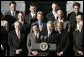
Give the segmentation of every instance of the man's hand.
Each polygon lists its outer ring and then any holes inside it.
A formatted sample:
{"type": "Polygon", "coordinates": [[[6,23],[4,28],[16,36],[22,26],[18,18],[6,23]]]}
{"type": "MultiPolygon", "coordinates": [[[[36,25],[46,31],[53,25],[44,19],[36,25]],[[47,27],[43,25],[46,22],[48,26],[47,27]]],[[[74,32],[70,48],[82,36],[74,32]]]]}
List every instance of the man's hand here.
{"type": "Polygon", "coordinates": [[[4,50],[4,48],[2,44],[1,45],[1,50],[4,50]]]}
{"type": "Polygon", "coordinates": [[[16,54],[21,54],[19,53],[23,50],[21,49],[16,49],[16,54]]]}
{"type": "Polygon", "coordinates": [[[38,51],[32,51],[32,53],[34,56],[38,55],[38,51]]]}
{"type": "Polygon", "coordinates": [[[57,52],[57,56],[61,56],[63,53],[63,51],[59,52],[57,52]]]}
{"type": "Polygon", "coordinates": [[[83,51],[77,51],[77,53],[80,53],[78,54],[83,55],[83,51]]]}

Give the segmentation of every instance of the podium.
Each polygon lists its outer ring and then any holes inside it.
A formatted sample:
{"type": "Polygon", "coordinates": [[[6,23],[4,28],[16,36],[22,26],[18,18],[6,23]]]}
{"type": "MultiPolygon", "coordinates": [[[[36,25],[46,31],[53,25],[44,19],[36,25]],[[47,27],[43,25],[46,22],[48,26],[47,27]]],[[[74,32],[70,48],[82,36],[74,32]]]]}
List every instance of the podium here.
{"type": "Polygon", "coordinates": [[[31,46],[31,50],[36,51],[38,51],[40,56],[47,56],[49,53],[50,52],[56,51],[56,44],[46,43],[47,42],[43,42],[41,43],[35,43],[35,44],[31,46]]]}

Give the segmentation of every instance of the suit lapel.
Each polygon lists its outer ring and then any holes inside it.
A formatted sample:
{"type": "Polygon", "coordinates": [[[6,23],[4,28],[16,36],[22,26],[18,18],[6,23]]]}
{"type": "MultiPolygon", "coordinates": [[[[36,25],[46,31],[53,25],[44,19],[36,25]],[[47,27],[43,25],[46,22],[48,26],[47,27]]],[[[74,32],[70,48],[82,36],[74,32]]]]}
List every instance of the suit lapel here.
{"type": "MultiPolygon", "coordinates": [[[[16,10],[15,15],[15,19],[17,17],[18,13],[16,10]]],[[[11,12],[9,11],[8,10],[8,14],[12,16],[11,12]]]]}
{"type": "Polygon", "coordinates": [[[17,13],[15,11],[15,16],[13,17],[17,18],[17,13]]]}
{"type": "Polygon", "coordinates": [[[35,43],[36,42],[35,35],[36,34],[32,33],[32,40],[35,40],[33,42],[35,43]]]}
{"type": "Polygon", "coordinates": [[[44,34],[45,36],[44,37],[44,41],[47,42],[48,42],[48,32],[47,30],[44,34]]]}
{"type": "Polygon", "coordinates": [[[8,11],[8,15],[11,15],[12,16],[10,11],[8,11]]]}
{"type": "Polygon", "coordinates": [[[16,46],[19,46],[19,41],[17,37],[15,30],[14,33],[15,37],[14,35],[16,46]]]}
{"type": "Polygon", "coordinates": [[[20,36],[19,43],[21,43],[22,42],[24,37],[22,33],[20,33],[21,35],[20,36]]]}
{"type": "Polygon", "coordinates": [[[18,15],[18,11],[16,11],[15,13],[15,17],[16,19],[18,15]]]}
{"type": "Polygon", "coordinates": [[[51,40],[52,40],[54,31],[52,31],[48,38],[49,43],[51,40]]]}
{"type": "Polygon", "coordinates": [[[51,13],[52,19],[55,20],[55,18],[52,12],[51,13]]]}
{"type": "Polygon", "coordinates": [[[30,15],[29,13],[29,18],[32,19],[31,13],[30,15]]]}

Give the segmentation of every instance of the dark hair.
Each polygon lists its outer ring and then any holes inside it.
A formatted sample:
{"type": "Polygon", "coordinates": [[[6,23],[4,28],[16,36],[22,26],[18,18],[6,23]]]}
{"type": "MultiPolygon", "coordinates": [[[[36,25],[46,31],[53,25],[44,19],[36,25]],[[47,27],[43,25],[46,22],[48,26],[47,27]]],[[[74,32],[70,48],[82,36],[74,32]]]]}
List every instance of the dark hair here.
{"type": "Polygon", "coordinates": [[[39,28],[39,25],[35,23],[34,24],[33,22],[32,27],[34,26],[38,26],[36,27],[39,28]]]}
{"type": "Polygon", "coordinates": [[[33,3],[32,3],[29,5],[35,7],[37,6],[33,3]]]}
{"type": "Polygon", "coordinates": [[[53,4],[57,4],[54,0],[52,3],[53,4]]]}
{"type": "Polygon", "coordinates": [[[11,1],[9,4],[10,7],[11,4],[15,4],[16,6],[16,2],[15,1],[11,1]]]}
{"type": "Polygon", "coordinates": [[[80,4],[77,2],[76,2],[73,4],[73,9],[74,7],[74,6],[78,6],[80,9],[80,4]]]}
{"type": "Polygon", "coordinates": [[[30,32],[33,32],[33,26],[37,26],[37,27],[39,31],[39,25],[35,23],[34,22],[31,26],[31,28],[30,32]]]}
{"type": "Polygon", "coordinates": [[[24,12],[23,11],[19,11],[18,15],[19,13],[24,14],[24,12]]]}
{"type": "Polygon", "coordinates": [[[23,11],[19,11],[18,15],[19,17],[19,14],[22,14],[22,16],[26,16],[25,15],[23,11]]]}
{"type": "Polygon", "coordinates": [[[54,4],[58,6],[58,8],[57,7],[56,11],[60,9],[59,5],[58,4],[58,2],[57,4],[54,0],[52,3],[52,6],[54,4]]]}

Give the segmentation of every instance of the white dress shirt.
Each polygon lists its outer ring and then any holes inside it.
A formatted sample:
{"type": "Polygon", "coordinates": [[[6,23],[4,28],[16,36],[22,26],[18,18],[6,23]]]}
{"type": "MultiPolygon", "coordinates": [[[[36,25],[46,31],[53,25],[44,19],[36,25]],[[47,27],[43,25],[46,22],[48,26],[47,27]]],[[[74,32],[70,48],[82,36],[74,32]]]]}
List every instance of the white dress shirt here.
{"type": "Polygon", "coordinates": [[[56,20],[57,18],[57,13],[53,11],[52,12],[54,16],[56,20]]]}
{"type": "Polygon", "coordinates": [[[31,15],[33,19],[36,15],[36,13],[32,13],[31,11],[30,15],[31,13],[31,15]]]}
{"type": "Polygon", "coordinates": [[[39,35],[39,32],[35,33],[35,35],[38,39],[39,35]]]}
{"type": "Polygon", "coordinates": [[[14,16],[15,16],[15,11],[11,11],[11,15],[14,16]]]}
{"type": "Polygon", "coordinates": [[[48,38],[50,36],[51,32],[48,32],[48,38]]]}

